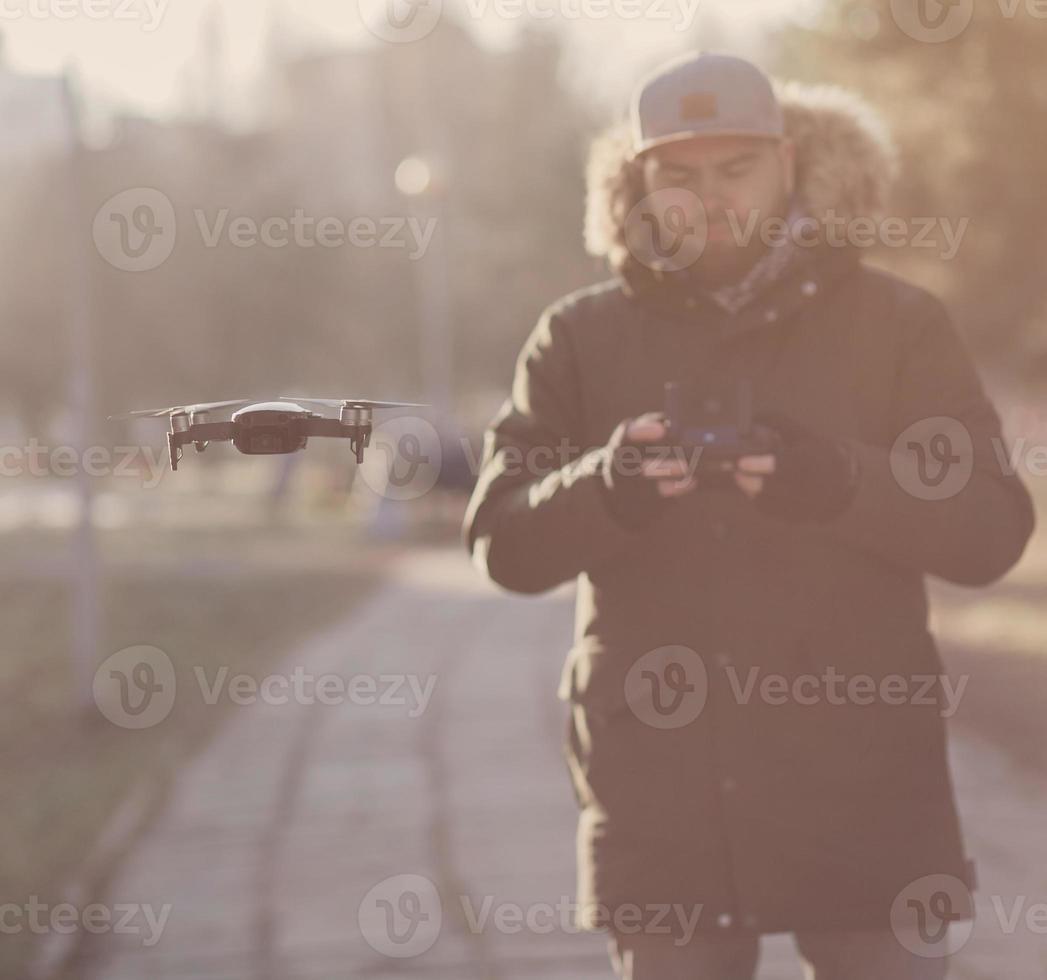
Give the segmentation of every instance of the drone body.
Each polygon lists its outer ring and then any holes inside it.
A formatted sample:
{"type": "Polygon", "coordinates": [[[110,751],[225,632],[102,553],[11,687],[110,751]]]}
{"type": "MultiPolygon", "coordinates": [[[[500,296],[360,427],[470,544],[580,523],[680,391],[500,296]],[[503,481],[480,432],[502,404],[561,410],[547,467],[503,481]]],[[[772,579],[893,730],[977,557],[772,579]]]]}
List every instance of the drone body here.
{"type": "Polygon", "coordinates": [[[347,438],[358,463],[362,463],[373,432],[373,411],[379,409],[421,408],[425,405],[348,399],[287,399],[257,403],[242,400],[133,412],[111,419],[126,419],[144,417],[169,419],[168,445],[172,470],[177,470],[184,445],[193,444],[198,452],[203,452],[211,442],[230,441],[240,453],[248,455],[287,455],[306,448],[310,437],[347,438]],[[329,418],[301,406],[300,401],[339,409],[339,418],[329,418]],[[229,421],[211,421],[211,413],[230,408],[238,408],[229,421]]]}

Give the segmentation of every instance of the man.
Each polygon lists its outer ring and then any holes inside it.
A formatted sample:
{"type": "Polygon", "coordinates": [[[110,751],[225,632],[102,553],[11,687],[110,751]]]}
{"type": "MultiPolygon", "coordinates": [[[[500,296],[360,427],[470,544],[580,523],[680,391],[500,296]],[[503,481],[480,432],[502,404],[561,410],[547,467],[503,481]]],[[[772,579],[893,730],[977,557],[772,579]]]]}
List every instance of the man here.
{"type": "Polygon", "coordinates": [[[945,752],[944,717],[955,707],[927,621],[925,574],[972,586],[994,582],[1019,560],[1035,522],[1022,482],[1001,470],[1000,422],[940,301],[913,285],[864,265],[851,230],[881,211],[894,164],[889,141],[859,100],[835,90],[775,87],[753,64],[724,55],[705,53],[668,66],[640,86],[628,134],[598,141],[590,167],[588,241],[616,272],[615,281],[568,296],[545,312],[520,355],[511,395],[487,432],[481,475],[466,517],[465,535],[475,562],[493,581],[515,592],[540,593],[577,578],[576,630],[560,693],[572,706],[566,753],[579,806],[578,859],[580,919],[587,928],[609,927],[615,969],[630,980],[740,980],[754,975],[760,934],[793,932],[810,976],[819,980],[920,980],[945,976],[948,930],[969,920],[973,869],[964,852],[945,752]],[[750,387],[756,419],[778,440],[717,470],[672,442],[661,407],[669,380],[698,393],[698,419],[735,418],[731,393],[750,387]]]}

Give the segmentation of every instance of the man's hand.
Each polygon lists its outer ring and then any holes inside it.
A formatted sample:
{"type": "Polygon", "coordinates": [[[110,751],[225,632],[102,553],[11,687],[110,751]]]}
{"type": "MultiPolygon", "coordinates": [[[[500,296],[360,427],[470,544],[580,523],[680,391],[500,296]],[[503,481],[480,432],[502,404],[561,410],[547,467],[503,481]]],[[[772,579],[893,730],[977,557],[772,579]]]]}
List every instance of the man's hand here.
{"type": "Polygon", "coordinates": [[[734,476],[735,482],[739,489],[751,500],[755,499],[763,491],[766,478],[774,474],[776,469],[776,460],[774,455],[745,456],[738,460],[735,467],[734,476]]]}
{"type": "Polygon", "coordinates": [[[757,421],[775,430],[781,438],[782,448],[778,455],[751,456],[739,459],[734,476],[737,486],[766,513],[785,520],[824,522],[839,516],[850,504],[856,492],[860,475],[857,462],[844,443],[814,432],[782,413],[765,413],[757,417],[757,421]]]}
{"type": "Polygon", "coordinates": [[[848,507],[856,491],[859,476],[854,459],[842,443],[809,430],[782,413],[766,413],[756,419],[778,433],[783,447],[777,454],[747,456],[721,465],[723,476],[696,469],[696,460],[666,453],[660,458],[643,459],[644,450],[665,445],[668,434],[664,414],[651,413],[621,423],[609,442],[610,458],[605,477],[609,505],[621,523],[638,528],[654,519],[670,499],[682,497],[700,486],[719,486],[725,477],[767,514],[784,520],[825,522],[839,515],[848,507]]]}
{"type": "MultiPolygon", "coordinates": [[[[681,496],[693,490],[697,484],[691,463],[675,454],[671,454],[666,458],[644,460],[639,468],[641,477],[655,484],[659,497],[668,498],[681,496]]],[[[663,413],[648,413],[627,423],[624,435],[624,445],[635,447],[639,450],[666,444],[668,430],[663,413]]]]}
{"type": "Polygon", "coordinates": [[[608,506],[619,521],[628,527],[639,528],[649,523],[663,511],[668,500],[682,496],[694,489],[696,482],[687,461],[674,457],[644,459],[645,451],[666,443],[668,433],[664,413],[648,413],[633,419],[624,420],[616,429],[608,443],[608,458],[604,478],[608,506]]]}

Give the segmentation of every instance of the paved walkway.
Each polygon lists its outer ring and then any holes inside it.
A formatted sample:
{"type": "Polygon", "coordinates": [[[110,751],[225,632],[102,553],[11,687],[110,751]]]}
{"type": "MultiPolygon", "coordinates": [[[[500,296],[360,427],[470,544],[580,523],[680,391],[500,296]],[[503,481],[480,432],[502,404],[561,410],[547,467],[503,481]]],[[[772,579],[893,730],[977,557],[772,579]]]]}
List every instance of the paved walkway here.
{"type": "MultiPolygon", "coordinates": [[[[572,605],[567,591],[541,600],[503,596],[482,583],[458,550],[406,556],[392,583],[355,615],[291,655],[281,671],[376,677],[386,700],[402,699],[380,679],[397,673],[436,678],[435,692],[425,712],[414,694],[406,704],[238,706],[220,738],[180,778],[166,812],[140,843],[109,888],[108,901],[172,906],[161,940],[148,949],[137,936],[92,936],[83,976],[95,980],[291,980],[412,976],[458,980],[608,980],[603,939],[562,930],[556,904],[574,893],[574,807],[560,750],[566,714],[554,695],[563,654],[570,644],[572,605]],[[518,925],[516,908],[543,915],[534,930],[518,925]],[[444,901],[432,902],[431,881],[444,901]],[[486,914],[482,928],[469,921],[486,914]]],[[[1001,930],[991,895],[1008,915],[1024,895],[1023,915],[1047,898],[1042,834],[1047,798],[1028,789],[995,751],[961,734],[954,741],[957,777],[971,847],[979,859],[982,884],[980,919],[956,966],[956,980],[1043,980],[1047,975],[1047,938],[1021,923],[1011,936],[1001,930]]],[[[765,941],[759,980],[799,980],[800,969],[788,936],[765,941]]]]}

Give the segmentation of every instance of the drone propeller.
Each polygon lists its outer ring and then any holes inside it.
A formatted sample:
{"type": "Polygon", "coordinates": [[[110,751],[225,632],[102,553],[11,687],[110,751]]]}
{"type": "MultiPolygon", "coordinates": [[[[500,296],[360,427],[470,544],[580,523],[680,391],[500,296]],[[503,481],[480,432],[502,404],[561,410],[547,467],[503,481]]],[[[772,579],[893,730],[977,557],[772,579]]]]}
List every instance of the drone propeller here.
{"type": "Polygon", "coordinates": [[[341,398],[337,399],[313,398],[301,398],[289,396],[279,396],[283,399],[296,402],[304,402],[334,408],[340,408],[344,406],[353,408],[372,409],[426,408],[431,406],[424,404],[375,401],[360,399],[341,398]]]}
{"type": "Polygon", "coordinates": [[[124,421],[139,418],[158,418],[171,416],[177,414],[190,414],[217,410],[250,404],[250,400],[233,400],[228,401],[185,406],[179,406],[157,410],[141,410],[108,417],[108,421],[124,421]]]}

